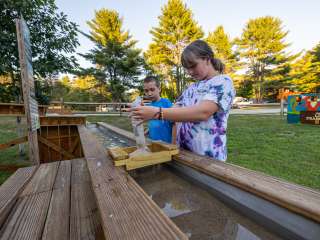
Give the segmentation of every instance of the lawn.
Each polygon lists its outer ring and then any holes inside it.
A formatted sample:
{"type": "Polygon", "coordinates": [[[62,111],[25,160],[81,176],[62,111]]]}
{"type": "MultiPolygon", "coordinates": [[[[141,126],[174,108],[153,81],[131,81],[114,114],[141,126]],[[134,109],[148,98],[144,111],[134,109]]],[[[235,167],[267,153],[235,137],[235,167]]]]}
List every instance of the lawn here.
{"type": "MultiPolygon", "coordinates": [[[[247,115],[231,115],[229,119],[228,134],[228,158],[227,162],[255,170],[293,182],[306,186],[320,190],[320,127],[318,126],[295,124],[287,124],[285,119],[283,119],[279,116],[247,115]]],[[[16,137],[15,118],[0,118],[0,144],[16,137]]],[[[127,130],[131,131],[131,126],[128,117],[108,116],[96,116],[94,117],[88,117],[87,121],[93,122],[102,121],[106,122],[127,130]]],[[[17,152],[17,146],[0,152],[0,164],[26,164],[26,157],[19,157],[17,152]]],[[[0,184],[9,175],[5,171],[0,174],[0,184]]]]}
{"type": "MultiPolygon", "coordinates": [[[[24,155],[20,156],[18,152],[18,146],[11,147],[4,150],[0,150],[0,165],[10,165],[27,166],[31,164],[28,161],[28,146],[29,145],[25,144],[25,151],[26,153],[24,155]]],[[[14,117],[0,117],[0,143],[4,143],[14,139],[18,137],[17,130],[16,118],[14,117]]],[[[7,178],[11,175],[11,172],[4,171],[0,171],[0,185],[7,178]]],[[[26,127],[25,126],[25,119],[22,119],[22,126],[26,127]]]]}

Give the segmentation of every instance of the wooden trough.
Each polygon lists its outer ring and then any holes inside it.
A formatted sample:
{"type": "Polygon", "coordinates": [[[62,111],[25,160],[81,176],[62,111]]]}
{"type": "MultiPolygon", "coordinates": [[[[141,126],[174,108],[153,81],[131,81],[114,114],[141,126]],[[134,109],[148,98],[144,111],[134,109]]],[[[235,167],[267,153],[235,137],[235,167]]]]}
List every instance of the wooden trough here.
{"type": "MultiPolygon", "coordinates": [[[[210,191],[218,198],[246,216],[273,232],[286,239],[311,239],[318,240],[320,236],[320,192],[306,187],[287,182],[277,178],[237,166],[219,161],[212,160],[211,158],[200,156],[184,150],[180,150],[179,154],[173,156],[173,161],[168,163],[169,167],[173,169],[178,173],[196,182],[210,191]]],[[[105,123],[98,123],[99,125],[108,129],[128,139],[134,140],[134,134],[105,123]]]]}
{"type": "Polygon", "coordinates": [[[165,142],[153,142],[147,145],[148,149],[152,152],[146,154],[135,156],[131,156],[129,155],[138,149],[135,147],[128,147],[122,148],[118,147],[114,148],[108,148],[108,152],[113,160],[115,166],[125,166],[127,170],[131,170],[152,165],[168,162],[172,160],[172,156],[178,154],[179,151],[176,145],[164,143],[165,142]]]}
{"type": "Polygon", "coordinates": [[[74,116],[70,115],[68,116],[64,115],[62,116],[52,116],[40,117],[40,129],[38,129],[38,137],[39,151],[40,163],[44,163],[65,160],[79,158],[83,157],[83,151],[81,146],[80,139],[77,126],[81,125],[85,125],[87,119],[83,116],[74,116]]]}

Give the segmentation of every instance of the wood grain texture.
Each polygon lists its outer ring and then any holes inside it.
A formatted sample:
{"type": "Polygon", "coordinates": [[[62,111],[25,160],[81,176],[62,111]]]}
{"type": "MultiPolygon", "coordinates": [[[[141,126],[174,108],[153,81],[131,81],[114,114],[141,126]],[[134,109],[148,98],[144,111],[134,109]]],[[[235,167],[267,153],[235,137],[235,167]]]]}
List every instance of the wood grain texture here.
{"type": "Polygon", "coordinates": [[[33,194],[50,191],[51,193],[56,178],[57,172],[59,166],[59,162],[52,162],[54,163],[42,164],[41,164],[29,183],[28,183],[23,191],[20,196],[21,197],[22,197],[33,194]]]}
{"type": "Polygon", "coordinates": [[[105,150],[94,136],[83,126],[78,126],[81,141],[93,186],[93,189],[101,217],[102,225],[106,239],[167,239],[187,239],[186,235],[182,233],[179,229],[144,192],[124,170],[114,167],[110,159],[106,154],[105,150]]]}
{"type": "Polygon", "coordinates": [[[50,204],[47,216],[45,225],[42,236],[42,239],[51,240],[65,240],[69,239],[69,228],[70,220],[69,222],[70,212],[70,198],[71,176],[71,161],[60,161],[59,167],[56,178],[53,188],[50,204]]]}
{"type": "Polygon", "coordinates": [[[40,193],[28,195],[24,197],[19,198],[13,209],[10,214],[3,226],[0,233],[0,239],[10,240],[21,239],[28,239],[32,240],[41,239],[42,232],[45,222],[49,205],[50,203],[51,193],[52,192],[49,191],[40,193]]]}
{"type": "Polygon", "coordinates": [[[100,221],[98,210],[92,189],[91,183],[87,182],[84,182],[80,184],[76,184],[72,185],[71,194],[71,201],[70,224],[70,239],[78,240],[79,239],[105,239],[103,233],[100,221]]]}
{"type": "Polygon", "coordinates": [[[196,155],[190,152],[181,150],[179,154],[173,157],[174,160],[196,169],[199,171],[245,190],[290,210],[312,219],[320,223],[320,192],[302,186],[287,182],[283,180],[254,171],[230,164],[214,160],[207,157],[196,155]]]}
{"type": "Polygon", "coordinates": [[[11,175],[9,179],[0,186],[0,226],[2,225],[10,211],[12,207],[15,203],[19,195],[23,190],[23,189],[32,177],[35,172],[37,168],[36,166],[33,167],[21,168],[16,171],[13,175],[11,175]]]}

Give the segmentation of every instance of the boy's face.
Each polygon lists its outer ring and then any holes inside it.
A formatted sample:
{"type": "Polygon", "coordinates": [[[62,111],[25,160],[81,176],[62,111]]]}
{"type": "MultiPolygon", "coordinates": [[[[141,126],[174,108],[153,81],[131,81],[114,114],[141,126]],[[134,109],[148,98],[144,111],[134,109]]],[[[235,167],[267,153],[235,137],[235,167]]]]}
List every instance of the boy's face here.
{"type": "Polygon", "coordinates": [[[144,93],[148,100],[152,101],[156,101],[160,100],[160,89],[157,87],[155,82],[153,81],[149,82],[144,83],[144,93]]]}

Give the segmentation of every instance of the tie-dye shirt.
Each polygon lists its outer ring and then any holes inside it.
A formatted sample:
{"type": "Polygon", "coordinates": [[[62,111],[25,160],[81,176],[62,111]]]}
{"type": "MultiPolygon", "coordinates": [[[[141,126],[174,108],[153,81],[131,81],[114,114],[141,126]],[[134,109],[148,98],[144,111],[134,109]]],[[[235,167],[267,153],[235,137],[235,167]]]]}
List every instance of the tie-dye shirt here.
{"type": "Polygon", "coordinates": [[[226,75],[218,75],[208,80],[204,80],[194,83],[184,91],[182,95],[177,99],[176,105],[184,107],[200,104],[199,103],[204,100],[209,100],[214,102],[219,106],[219,110],[211,116],[207,121],[191,122],[182,122],[177,124],[177,143],[180,147],[198,154],[212,157],[218,160],[225,161],[227,157],[226,137],[227,123],[229,114],[235,94],[235,90],[231,78],[226,75]]]}

